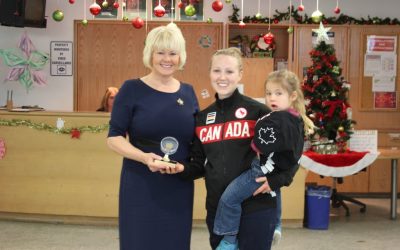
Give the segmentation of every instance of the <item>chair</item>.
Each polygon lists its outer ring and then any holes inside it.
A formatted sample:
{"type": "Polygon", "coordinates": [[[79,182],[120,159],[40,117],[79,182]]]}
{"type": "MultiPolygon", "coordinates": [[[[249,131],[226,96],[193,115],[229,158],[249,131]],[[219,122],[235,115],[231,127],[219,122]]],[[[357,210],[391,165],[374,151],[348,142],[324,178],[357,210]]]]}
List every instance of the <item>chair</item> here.
{"type": "Polygon", "coordinates": [[[337,208],[341,207],[342,205],[346,211],[346,217],[350,216],[350,212],[347,204],[343,201],[347,201],[355,204],[361,206],[360,210],[361,214],[366,212],[366,204],[363,203],[353,198],[344,195],[337,192],[336,185],[336,183],[340,183],[339,184],[343,183],[343,179],[342,177],[338,178],[337,177],[333,177],[332,193],[331,195],[332,207],[337,208]]]}

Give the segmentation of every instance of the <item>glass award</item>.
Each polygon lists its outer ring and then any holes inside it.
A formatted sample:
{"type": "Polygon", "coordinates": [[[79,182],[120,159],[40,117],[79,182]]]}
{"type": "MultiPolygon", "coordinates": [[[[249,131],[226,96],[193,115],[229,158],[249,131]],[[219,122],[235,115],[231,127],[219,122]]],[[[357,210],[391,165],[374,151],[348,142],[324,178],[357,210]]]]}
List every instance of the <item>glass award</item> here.
{"type": "Polygon", "coordinates": [[[169,155],[170,155],[174,154],[177,150],[179,146],[179,142],[173,137],[166,137],[162,139],[160,143],[161,151],[165,154],[163,158],[160,160],[155,160],[156,163],[160,163],[160,165],[166,165],[170,167],[175,167],[175,166],[177,162],[169,159],[169,155]]]}

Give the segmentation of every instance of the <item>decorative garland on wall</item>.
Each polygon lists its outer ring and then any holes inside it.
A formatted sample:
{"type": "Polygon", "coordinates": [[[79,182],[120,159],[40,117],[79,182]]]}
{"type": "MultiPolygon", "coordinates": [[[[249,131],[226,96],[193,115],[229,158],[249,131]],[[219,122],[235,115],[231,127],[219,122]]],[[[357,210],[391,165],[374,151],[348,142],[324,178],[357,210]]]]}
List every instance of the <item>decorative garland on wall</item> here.
{"type": "MultiPolygon", "coordinates": [[[[323,24],[347,24],[370,25],[400,25],[400,21],[396,18],[392,19],[388,17],[385,18],[375,17],[370,18],[369,14],[367,19],[362,18],[358,19],[347,15],[341,14],[336,17],[326,17],[323,14],[322,20],[323,24]]],[[[303,16],[298,14],[299,10],[292,5],[290,11],[290,6],[287,7],[287,12],[282,12],[275,10],[276,14],[271,17],[271,22],[276,24],[282,21],[289,20],[290,16],[299,24],[313,24],[312,18],[306,14],[303,16]]],[[[243,22],[248,23],[269,23],[269,17],[259,18],[255,15],[252,16],[247,16],[243,17],[243,22]]],[[[233,11],[233,15],[229,16],[229,20],[233,23],[240,23],[239,8],[232,3],[233,11]]]]}
{"type": "Polygon", "coordinates": [[[50,125],[43,123],[36,123],[29,120],[15,119],[8,120],[4,119],[0,119],[0,126],[7,126],[12,127],[25,126],[38,130],[50,132],[58,134],[70,134],[72,139],[73,138],[79,139],[82,132],[100,133],[106,130],[108,130],[109,126],[108,124],[104,124],[96,126],[82,126],[78,127],[68,128],[62,127],[64,128],[59,129],[55,126],[50,125]]]}

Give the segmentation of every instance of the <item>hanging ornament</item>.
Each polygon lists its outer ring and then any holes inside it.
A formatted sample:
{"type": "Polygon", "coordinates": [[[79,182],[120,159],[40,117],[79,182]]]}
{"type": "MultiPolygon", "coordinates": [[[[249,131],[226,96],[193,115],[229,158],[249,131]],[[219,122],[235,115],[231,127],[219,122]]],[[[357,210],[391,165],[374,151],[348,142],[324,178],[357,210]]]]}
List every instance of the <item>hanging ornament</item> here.
{"type": "Polygon", "coordinates": [[[105,9],[108,8],[109,4],[107,1],[108,0],[104,0],[102,3],[102,7],[105,9]]]}
{"type": "Polygon", "coordinates": [[[297,9],[299,10],[297,11],[301,11],[299,12],[304,11],[305,8],[303,4],[302,0],[301,0],[300,4],[297,9]]]}
{"type": "Polygon", "coordinates": [[[74,4],[75,2],[75,0],[69,0],[70,5],[71,4],[74,4]]]}
{"type": "Polygon", "coordinates": [[[241,20],[239,23],[239,27],[242,28],[243,28],[247,25],[241,20]]]}
{"type": "Polygon", "coordinates": [[[191,4],[189,4],[189,5],[185,7],[185,14],[188,16],[192,16],[196,14],[196,10],[195,7],[191,4]]]}
{"type": "Polygon", "coordinates": [[[144,20],[142,18],[138,17],[135,18],[131,21],[133,22],[131,22],[134,28],[138,29],[142,28],[144,24],[144,20]]]}
{"type": "Polygon", "coordinates": [[[118,9],[119,7],[119,3],[117,1],[113,3],[113,7],[114,9],[118,9]]]}
{"type": "Polygon", "coordinates": [[[311,16],[312,21],[315,23],[320,23],[322,21],[323,15],[319,10],[319,0],[317,0],[317,6],[316,11],[313,12],[311,16]]]}
{"type": "Polygon", "coordinates": [[[217,12],[220,12],[223,8],[223,3],[219,0],[215,0],[212,4],[212,9],[217,12]]]}
{"type": "Polygon", "coordinates": [[[81,22],[83,26],[87,26],[88,24],[88,20],[86,19],[82,20],[81,22]]]}
{"type": "Polygon", "coordinates": [[[266,44],[270,45],[273,44],[275,36],[274,38],[274,35],[270,32],[269,32],[265,35],[263,36],[265,37],[263,37],[266,44]]]}
{"type": "Polygon", "coordinates": [[[177,6],[179,7],[177,8],[181,8],[180,9],[184,7],[184,3],[181,1],[180,1],[177,6]]]}
{"type": "Polygon", "coordinates": [[[336,96],[336,92],[334,91],[332,91],[330,95],[332,96],[330,97],[335,97],[336,96]]]}
{"type": "Polygon", "coordinates": [[[99,13],[100,15],[101,9],[100,5],[98,5],[95,1],[92,5],[90,5],[89,9],[92,15],[97,16],[99,13]]]}
{"type": "Polygon", "coordinates": [[[335,14],[339,14],[341,10],[340,11],[339,4],[339,0],[337,0],[337,3],[335,8],[334,11],[335,14]]]}
{"type": "Polygon", "coordinates": [[[260,12],[260,0],[258,0],[258,10],[256,15],[255,16],[257,20],[260,20],[262,18],[262,14],[260,12]]]}
{"type": "Polygon", "coordinates": [[[209,17],[207,20],[207,23],[213,23],[213,19],[209,17]]]}
{"type": "Polygon", "coordinates": [[[124,22],[129,21],[129,18],[127,16],[123,16],[122,21],[126,21],[124,22]]]}
{"type": "Polygon", "coordinates": [[[313,12],[311,16],[311,18],[314,23],[318,23],[321,22],[323,15],[319,10],[317,10],[313,12]]]}
{"type": "Polygon", "coordinates": [[[53,20],[59,22],[61,22],[63,20],[64,16],[63,12],[60,10],[55,10],[52,15],[53,20]]]}
{"type": "Polygon", "coordinates": [[[339,126],[338,129],[339,132],[343,132],[344,131],[344,127],[343,126],[339,126]]]}
{"type": "Polygon", "coordinates": [[[225,3],[229,4],[232,3],[232,0],[225,0],[225,3]]]}
{"type": "Polygon", "coordinates": [[[290,0],[289,3],[289,26],[287,30],[288,33],[291,34],[293,33],[292,18],[292,1],[290,0]]]}
{"type": "Polygon", "coordinates": [[[159,5],[154,8],[154,15],[158,17],[163,17],[165,15],[165,11],[166,12],[164,7],[159,3],[159,5]]]}

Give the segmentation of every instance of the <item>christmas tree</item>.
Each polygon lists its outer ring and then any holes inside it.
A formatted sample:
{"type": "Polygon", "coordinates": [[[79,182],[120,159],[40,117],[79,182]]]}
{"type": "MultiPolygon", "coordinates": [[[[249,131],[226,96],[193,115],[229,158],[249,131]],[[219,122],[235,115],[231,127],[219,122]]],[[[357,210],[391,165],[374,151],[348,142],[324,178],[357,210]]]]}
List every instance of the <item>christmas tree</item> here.
{"type": "Polygon", "coordinates": [[[346,143],[350,138],[355,121],[351,120],[351,108],[348,102],[348,92],[350,88],[350,84],[341,76],[342,70],[336,57],[333,45],[325,43],[330,40],[327,33],[331,28],[324,28],[321,22],[319,29],[313,29],[317,34],[317,45],[309,52],[312,60],[312,66],[307,68],[307,73],[302,86],[306,102],[307,115],[312,119],[317,128],[314,133],[309,138],[311,142],[319,145],[326,144],[330,146],[337,145],[337,152],[344,152],[346,148],[346,143]]]}

